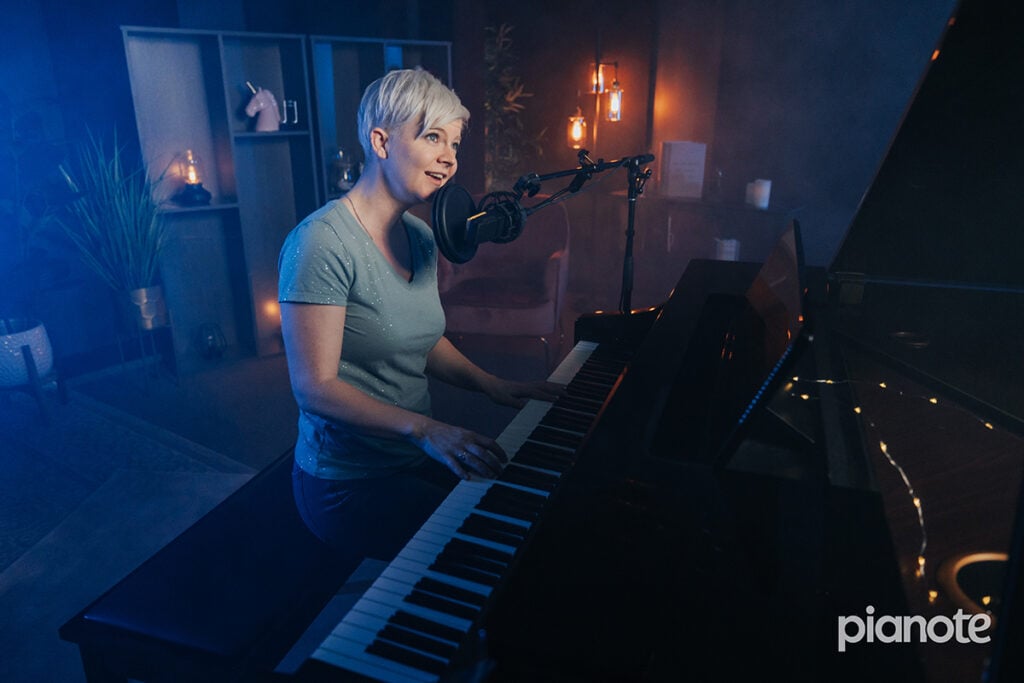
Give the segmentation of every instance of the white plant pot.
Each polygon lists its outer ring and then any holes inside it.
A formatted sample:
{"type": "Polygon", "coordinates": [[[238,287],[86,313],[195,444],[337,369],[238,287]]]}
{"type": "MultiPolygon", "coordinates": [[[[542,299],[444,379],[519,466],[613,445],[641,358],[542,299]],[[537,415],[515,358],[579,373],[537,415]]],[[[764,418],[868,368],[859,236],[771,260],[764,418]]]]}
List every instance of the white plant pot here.
{"type": "Polygon", "coordinates": [[[28,346],[39,376],[44,377],[53,370],[53,351],[45,327],[40,321],[28,319],[1,319],[0,324],[0,386],[10,387],[28,384],[29,375],[22,350],[22,346],[28,346]]]}

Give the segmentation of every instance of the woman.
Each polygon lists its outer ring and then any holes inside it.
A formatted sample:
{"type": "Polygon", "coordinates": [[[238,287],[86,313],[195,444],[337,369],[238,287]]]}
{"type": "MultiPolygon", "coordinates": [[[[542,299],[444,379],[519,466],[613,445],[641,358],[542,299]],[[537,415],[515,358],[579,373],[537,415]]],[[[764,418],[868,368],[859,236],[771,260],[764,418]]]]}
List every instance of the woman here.
{"type": "Polygon", "coordinates": [[[325,541],[375,557],[391,558],[445,497],[458,478],[497,476],[507,456],[493,439],[431,418],[427,374],[460,387],[481,392],[500,404],[520,407],[529,398],[553,399],[555,387],[542,383],[518,383],[499,379],[471,363],[443,335],[445,322],[437,291],[436,250],[428,225],[405,211],[427,200],[456,173],[458,148],[470,114],[452,91],[424,70],[394,70],[366,88],[359,110],[359,136],[365,152],[365,169],[356,184],[342,199],[331,202],[304,220],[287,238],[280,259],[280,295],[283,333],[292,387],[301,412],[293,481],[298,507],[308,526],[325,541]]]}

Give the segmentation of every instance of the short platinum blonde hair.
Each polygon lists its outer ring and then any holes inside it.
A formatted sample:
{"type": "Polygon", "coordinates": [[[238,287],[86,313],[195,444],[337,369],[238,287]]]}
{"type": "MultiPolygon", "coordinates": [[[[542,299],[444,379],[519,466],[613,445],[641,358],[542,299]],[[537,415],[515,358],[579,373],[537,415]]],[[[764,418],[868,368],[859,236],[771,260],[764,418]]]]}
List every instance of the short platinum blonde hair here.
{"type": "Polygon", "coordinates": [[[367,161],[374,157],[370,134],[372,129],[378,127],[388,131],[397,130],[411,121],[417,121],[419,126],[418,135],[422,135],[427,129],[444,126],[456,120],[463,120],[464,128],[470,117],[469,111],[461,102],[456,93],[427,71],[418,67],[414,69],[393,70],[370,84],[363,94],[358,113],[358,134],[367,161]]]}

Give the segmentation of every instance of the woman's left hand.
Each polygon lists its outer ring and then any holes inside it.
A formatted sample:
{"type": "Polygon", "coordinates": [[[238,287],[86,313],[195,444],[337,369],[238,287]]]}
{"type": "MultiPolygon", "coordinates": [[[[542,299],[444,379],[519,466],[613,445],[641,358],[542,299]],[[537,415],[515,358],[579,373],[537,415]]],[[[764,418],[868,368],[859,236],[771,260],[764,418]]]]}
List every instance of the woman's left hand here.
{"type": "Polygon", "coordinates": [[[529,399],[534,399],[552,402],[558,399],[564,392],[564,386],[547,381],[519,382],[507,380],[491,376],[482,388],[483,392],[493,401],[498,404],[518,408],[522,408],[529,399]]]}

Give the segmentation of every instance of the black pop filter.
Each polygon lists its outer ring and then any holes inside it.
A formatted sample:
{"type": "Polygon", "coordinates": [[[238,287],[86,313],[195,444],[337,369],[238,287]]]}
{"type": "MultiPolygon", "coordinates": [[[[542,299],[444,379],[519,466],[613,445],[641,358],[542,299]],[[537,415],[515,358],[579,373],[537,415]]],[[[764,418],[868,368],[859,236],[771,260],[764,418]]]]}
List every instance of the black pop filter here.
{"type": "Polygon", "coordinates": [[[459,264],[469,261],[477,252],[477,242],[468,235],[467,219],[477,213],[475,203],[469,192],[459,185],[447,184],[439,189],[435,194],[432,206],[432,220],[434,236],[442,255],[451,262],[459,264]]]}
{"type": "Polygon", "coordinates": [[[528,213],[519,203],[515,194],[499,192],[486,195],[478,208],[468,191],[457,185],[449,184],[439,189],[433,198],[432,219],[435,239],[442,253],[449,261],[459,264],[467,262],[475,255],[478,245],[485,242],[505,243],[516,239],[521,232],[528,213]]]}

